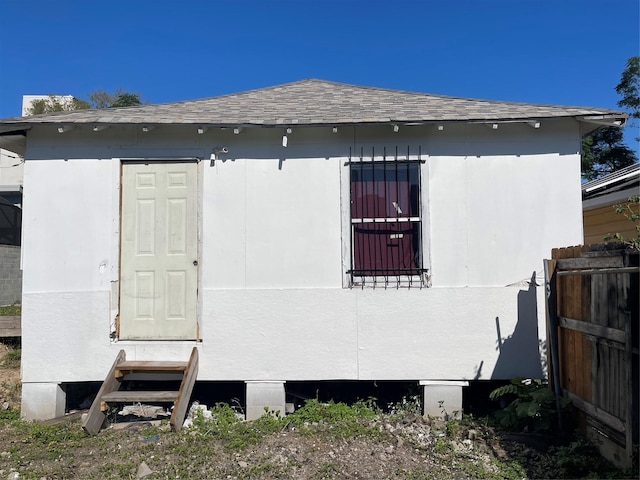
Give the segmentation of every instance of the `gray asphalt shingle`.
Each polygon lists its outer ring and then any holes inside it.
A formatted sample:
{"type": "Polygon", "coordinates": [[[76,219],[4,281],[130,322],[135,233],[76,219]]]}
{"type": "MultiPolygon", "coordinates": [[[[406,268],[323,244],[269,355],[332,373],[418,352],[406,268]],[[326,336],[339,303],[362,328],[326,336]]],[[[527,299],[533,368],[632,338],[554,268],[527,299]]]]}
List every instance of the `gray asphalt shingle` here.
{"type": "Polygon", "coordinates": [[[90,123],[129,124],[194,124],[227,126],[240,125],[276,126],[281,125],[329,125],[375,123],[414,123],[448,121],[478,121],[532,119],[597,115],[626,115],[612,110],[600,108],[534,104],[473,99],[352,85],[316,79],[307,79],[291,83],[203,99],[161,104],[103,110],[82,110],[0,120],[0,125],[57,123],[80,124],[90,123]]]}

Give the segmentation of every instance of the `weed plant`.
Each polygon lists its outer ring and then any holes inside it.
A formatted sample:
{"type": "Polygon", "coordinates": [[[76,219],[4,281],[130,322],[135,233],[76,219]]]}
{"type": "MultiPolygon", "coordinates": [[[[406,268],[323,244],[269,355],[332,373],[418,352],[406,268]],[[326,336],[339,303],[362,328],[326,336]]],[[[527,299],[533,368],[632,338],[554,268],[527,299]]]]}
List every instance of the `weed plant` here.
{"type": "Polygon", "coordinates": [[[19,348],[8,349],[4,359],[0,365],[0,367],[7,368],[16,368],[20,366],[21,356],[21,349],[19,348]]]}
{"type": "MultiPolygon", "coordinates": [[[[490,395],[491,400],[506,399],[510,403],[495,413],[495,418],[501,427],[513,431],[534,431],[545,432],[553,430],[557,414],[556,399],[550,388],[539,379],[532,380],[516,377],[511,382],[492,391],[490,395]]],[[[561,410],[566,409],[572,404],[566,395],[559,400],[561,410]]]]}
{"type": "Polygon", "coordinates": [[[282,417],[277,413],[265,411],[265,415],[251,422],[245,422],[238,418],[235,411],[227,404],[219,403],[210,409],[211,418],[206,418],[201,412],[197,412],[193,424],[193,431],[199,436],[221,440],[226,449],[236,451],[244,450],[261,442],[265,436],[287,429],[296,431],[302,434],[311,434],[324,431],[337,438],[354,438],[360,436],[378,436],[380,431],[369,424],[378,414],[373,401],[359,401],[352,405],[331,402],[323,403],[316,400],[308,400],[305,405],[286,417],[282,417]]]}

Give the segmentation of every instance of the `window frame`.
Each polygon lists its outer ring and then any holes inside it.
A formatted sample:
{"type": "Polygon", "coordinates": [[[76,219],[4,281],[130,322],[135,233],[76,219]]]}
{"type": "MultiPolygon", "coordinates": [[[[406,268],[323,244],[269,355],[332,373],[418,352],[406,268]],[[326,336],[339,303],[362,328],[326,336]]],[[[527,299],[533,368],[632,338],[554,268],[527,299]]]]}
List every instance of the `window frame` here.
{"type": "MultiPolygon", "coordinates": [[[[376,156],[374,148],[371,149],[371,156],[365,156],[362,148],[359,156],[355,157],[351,154],[344,164],[345,169],[342,184],[342,198],[346,200],[343,206],[343,281],[343,286],[349,288],[425,288],[430,286],[429,268],[428,215],[428,197],[423,189],[428,185],[427,164],[419,146],[417,154],[411,154],[411,149],[409,145],[405,155],[399,155],[397,146],[394,155],[388,155],[384,147],[382,155],[376,156]],[[417,197],[415,206],[411,206],[407,215],[398,213],[394,216],[380,216],[380,212],[374,212],[374,217],[354,216],[352,193],[352,172],[357,171],[358,165],[371,169],[373,179],[377,165],[385,165],[383,176],[387,185],[386,170],[390,165],[395,175],[391,182],[395,183],[394,191],[398,192],[400,182],[397,176],[398,166],[402,165],[410,176],[411,165],[417,165],[417,197]],[[415,225],[408,240],[414,242],[414,235],[417,235],[417,244],[412,245],[410,252],[417,261],[415,268],[411,267],[411,273],[400,273],[401,267],[384,269],[379,272],[375,269],[357,269],[355,246],[356,235],[355,231],[358,225],[374,224],[379,225],[394,225],[398,228],[407,223],[415,225]]],[[[375,263],[390,261],[387,253],[380,252],[379,257],[374,258],[375,263]]],[[[401,265],[403,255],[399,253],[393,261],[395,265],[401,265]]],[[[410,192],[412,180],[407,179],[409,203],[413,203],[410,192]]],[[[389,187],[384,187],[385,196],[389,187]]],[[[404,236],[400,233],[399,238],[404,236]]]]}

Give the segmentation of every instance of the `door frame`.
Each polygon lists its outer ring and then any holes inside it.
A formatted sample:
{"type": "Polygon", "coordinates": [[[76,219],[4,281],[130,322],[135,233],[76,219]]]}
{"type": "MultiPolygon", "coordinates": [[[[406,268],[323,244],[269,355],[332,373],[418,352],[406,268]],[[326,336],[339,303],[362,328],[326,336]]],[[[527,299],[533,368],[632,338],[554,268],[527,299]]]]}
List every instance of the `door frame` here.
{"type": "Polygon", "coordinates": [[[202,304],[201,285],[202,271],[201,267],[202,245],[202,184],[203,180],[202,163],[201,157],[167,157],[156,156],[152,157],[128,157],[112,158],[113,164],[112,174],[116,191],[112,203],[113,210],[112,223],[115,231],[112,237],[112,265],[118,265],[112,271],[111,280],[110,335],[112,342],[184,342],[189,343],[202,342],[201,329],[201,318],[202,304]],[[198,264],[196,271],[196,303],[195,308],[196,339],[177,339],[173,340],[163,339],[137,339],[133,340],[125,339],[120,339],[120,310],[121,290],[122,240],[123,220],[122,216],[123,202],[123,182],[124,164],[138,164],[159,163],[196,163],[196,169],[196,249],[196,256],[198,264]]]}

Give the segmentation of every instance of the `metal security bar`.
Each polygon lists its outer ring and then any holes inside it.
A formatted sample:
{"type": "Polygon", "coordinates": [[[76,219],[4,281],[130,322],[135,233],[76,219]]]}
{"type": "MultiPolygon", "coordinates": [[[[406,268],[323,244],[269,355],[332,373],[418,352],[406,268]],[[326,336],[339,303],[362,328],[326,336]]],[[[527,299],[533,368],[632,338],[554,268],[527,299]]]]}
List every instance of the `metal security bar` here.
{"type": "Polygon", "coordinates": [[[350,277],[350,286],[370,287],[425,288],[427,269],[423,268],[422,243],[421,184],[420,166],[422,161],[420,146],[417,155],[411,156],[411,147],[407,146],[406,155],[399,155],[398,146],[390,156],[384,148],[381,156],[376,157],[375,147],[371,147],[371,157],[366,156],[362,147],[358,157],[354,157],[351,151],[349,160],[350,184],[351,268],[347,273],[350,277]]]}

